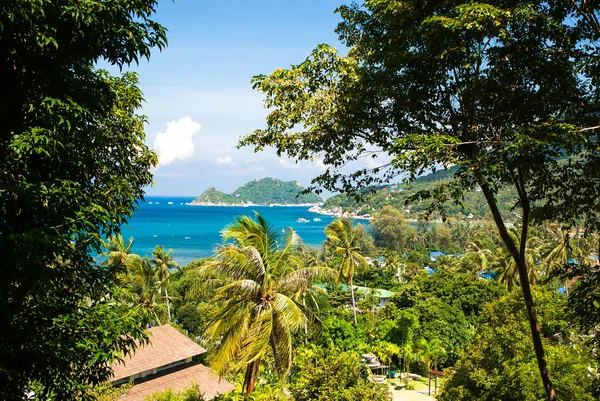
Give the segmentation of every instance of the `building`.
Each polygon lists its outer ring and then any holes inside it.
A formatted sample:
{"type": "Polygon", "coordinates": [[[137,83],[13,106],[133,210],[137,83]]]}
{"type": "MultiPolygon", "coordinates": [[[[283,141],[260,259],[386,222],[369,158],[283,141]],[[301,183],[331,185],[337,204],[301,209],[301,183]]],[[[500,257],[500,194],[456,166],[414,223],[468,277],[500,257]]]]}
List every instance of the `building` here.
{"type": "Polygon", "coordinates": [[[149,344],[137,348],[134,354],[125,357],[123,361],[112,365],[114,375],[110,382],[115,386],[131,382],[136,383],[120,400],[125,401],[143,401],[152,394],[170,389],[176,392],[181,391],[195,383],[208,401],[220,394],[227,393],[235,388],[232,384],[220,378],[209,368],[193,360],[193,358],[206,352],[205,349],[169,325],[163,325],[149,329],[149,344]]]}

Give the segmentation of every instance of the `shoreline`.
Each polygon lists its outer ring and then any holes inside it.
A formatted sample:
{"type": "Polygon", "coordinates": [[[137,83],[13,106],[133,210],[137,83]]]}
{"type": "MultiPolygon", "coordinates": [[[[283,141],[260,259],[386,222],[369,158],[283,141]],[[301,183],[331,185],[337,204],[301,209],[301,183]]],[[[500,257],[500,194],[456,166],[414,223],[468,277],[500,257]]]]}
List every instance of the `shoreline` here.
{"type": "Polygon", "coordinates": [[[323,204],[321,203],[317,203],[295,204],[274,204],[276,203],[268,204],[255,204],[251,203],[239,204],[232,204],[210,203],[199,202],[195,203],[190,201],[189,206],[198,206],[221,207],[313,207],[318,206],[323,204]]]}

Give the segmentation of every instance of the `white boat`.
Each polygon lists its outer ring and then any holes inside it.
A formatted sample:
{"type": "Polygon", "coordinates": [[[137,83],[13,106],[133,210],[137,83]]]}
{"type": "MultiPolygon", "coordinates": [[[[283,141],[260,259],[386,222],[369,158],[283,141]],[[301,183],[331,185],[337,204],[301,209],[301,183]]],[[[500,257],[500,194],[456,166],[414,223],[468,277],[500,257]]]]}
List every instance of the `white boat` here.
{"type": "Polygon", "coordinates": [[[322,221],[322,219],[317,217],[318,218],[313,218],[313,221],[318,222],[322,221]]]}
{"type": "Polygon", "coordinates": [[[174,203],[172,202],[168,202],[169,205],[172,205],[174,203]]]}
{"type": "Polygon", "coordinates": [[[304,218],[299,218],[298,217],[297,222],[302,223],[306,223],[310,221],[304,218]]]}
{"type": "Polygon", "coordinates": [[[185,239],[188,240],[191,238],[188,236],[186,236],[185,239]]]}
{"type": "Polygon", "coordinates": [[[149,202],[149,204],[153,204],[153,202],[149,202]]]}

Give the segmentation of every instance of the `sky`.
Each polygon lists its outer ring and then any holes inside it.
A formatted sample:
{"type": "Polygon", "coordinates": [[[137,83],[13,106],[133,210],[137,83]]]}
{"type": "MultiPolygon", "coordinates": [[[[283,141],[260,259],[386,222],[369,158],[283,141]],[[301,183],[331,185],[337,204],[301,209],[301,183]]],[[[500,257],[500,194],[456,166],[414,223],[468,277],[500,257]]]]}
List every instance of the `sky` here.
{"type": "Polygon", "coordinates": [[[298,181],[305,186],[325,168],[319,161],[296,164],[292,159],[277,157],[272,149],[255,154],[251,148],[237,149],[236,145],[239,137],[266,126],[267,111],[263,106],[263,96],[251,88],[250,80],[254,75],[271,73],[274,69],[301,63],[319,43],[326,43],[343,49],[334,31],[340,17],[333,12],[337,6],[349,2],[342,0],[182,0],[177,1],[161,0],[155,19],[168,29],[169,46],[161,52],[156,49],[148,62],[144,61],[131,70],[138,71],[145,100],[141,113],[148,117],[149,123],[146,127],[146,142],[159,156],[159,167],[154,171],[155,186],[147,189],[147,195],[173,195],[198,196],[209,186],[228,192],[255,178],[270,177],[298,181]]]}

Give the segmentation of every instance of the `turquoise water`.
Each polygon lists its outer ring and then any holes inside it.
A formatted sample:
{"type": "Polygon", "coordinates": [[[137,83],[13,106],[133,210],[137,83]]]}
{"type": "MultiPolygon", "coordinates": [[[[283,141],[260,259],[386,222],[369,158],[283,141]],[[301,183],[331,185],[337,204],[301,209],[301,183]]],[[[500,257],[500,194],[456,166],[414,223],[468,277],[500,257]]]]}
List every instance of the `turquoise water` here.
{"type": "Polygon", "coordinates": [[[196,259],[212,255],[214,249],[221,241],[220,232],[228,224],[233,222],[234,217],[244,215],[253,215],[255,210],[265,217],[270,224],[280,232],[283,228],[290,227],[296,231],[307,245],[319,246],[325,238],[323,230],[334,218],[308,212],[308,207],[270,207],[266,206],[244,207],[213,207],[184,205],[194,199],[190,197],[147,197],[146,202],[139,207],[127,226],[123,227],[122,234],[126,240],[130,237],[134,237],[133,252],[142,255],[149,255],[157,244],[174,250],[173,258],[181,265],[196,259]],[[308,219],[307,223],[296,222],[300,218],[308,219]],[[321,221],[314,221],[313,218],[321,218],[321,221]]]}

